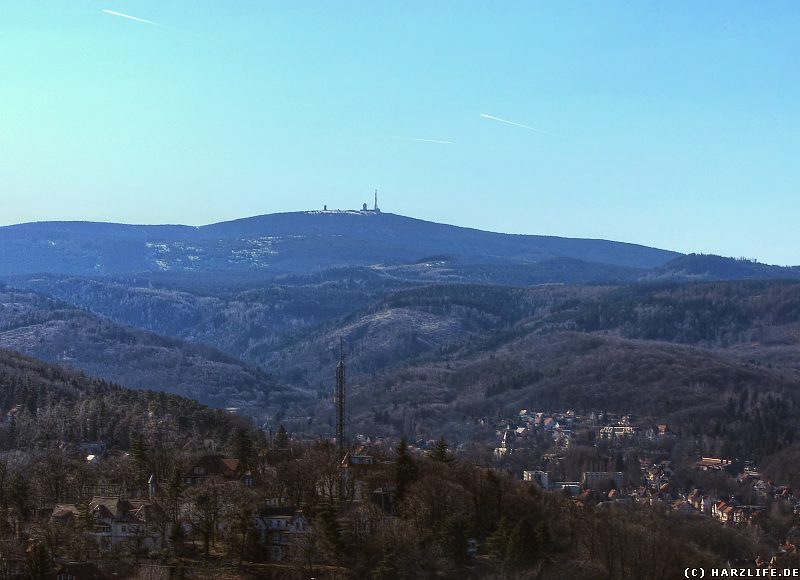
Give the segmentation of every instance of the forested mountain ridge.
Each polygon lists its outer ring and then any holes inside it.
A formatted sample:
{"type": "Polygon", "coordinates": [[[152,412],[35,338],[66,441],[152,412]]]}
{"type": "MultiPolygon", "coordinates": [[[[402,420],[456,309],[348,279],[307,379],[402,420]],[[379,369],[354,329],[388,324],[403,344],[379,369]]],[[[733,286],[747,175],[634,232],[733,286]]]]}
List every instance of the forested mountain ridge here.
{"type": "Polygon", "coordinates": [[[297,364],[302,370],[320,374],[334,362],[335,354],[329,349],[338,335],[344,336],[350,347],[350,364],[354,372],[372,373],[394,365],[410,364],[418,357],[442,361],[464,347],[475,353],[490,352],[509,340],[530,334],[544,334],[555,331],[613,334],[626,338],[697,345],[706,348],[728,348],[726,356],[737,356],[788,370],[794,368],[791,357],[776,361],[782,348],[790,348],[800,342],[800,283],[779,281],[754,281],[681,284],[672,283],[616,286],[544,286],[532,288],[455,284],[420,287],[403,290],[376,299],[370,305],[307,332],[276,353],[253,352],[275,363],[275,373],[297,364]]]}
{"type": "Polygon", "coordinates": [[[92,313],[29,291],[0,290],[0,347],[22,352],[53,362],[81,369],[93,375],[133,388],[160,390],[188,396],[219,407],[227,406],[264,407],[272,395],[280,397],[283,391],[272,378],[256,368],[249,367],[233,357],[210,347],[161,336],[140,329],[124,326],[92,313]]]}
{"type": "Polygon", "coordinates": [[[670,280],[677,281],[705,281],[738,280],[800,279],[800,266],[786,267],[764,264],[750,259],[725,257],[714,255],[691,254],[683,256],[679,256],[660,266],[654,268],[645,273],[640,279],[646,281],[670,280]]]}
{"type": "Polygon", "coordinates": [[[750,363],[721,352],[687,346],[570,332],[551,332],[513,339],[491,350],[477,351],[466,349],[452,354],[445,360],[427,360],[388,369],[373,375],[353,377],[350,383],[350,409],[355,423],[368,432],[404,433],[411,425],[423,439],[445,431],[455,438],[468,440],[482,432],[491,439],[495,428],[479,426],[482,419],[513,416],[521,409],[574,409],[584,412],[608,410],[619,413],[631,413],[668,424],[683,435],[696,438],[707,453],[722,453],[757,460],[794,442],[799,434],[795,418],[800,410],[800,376],[750,363]]]}
{"type": "Polygon", "coordinates": [[[128,449],[134,435],[158,429],[170,428],[181,437],[218,435],[225,438],[236,425],[236,421],[228,414],[210,409],[192,400],[168,394],[146,390],[132,390],[12,351],[0,349],[0,412],[14,418],[0,422],[0,449],[40,450],[55,449],[62,445],[103,440],[112,448],[128,449]]]}
{"type": "Polygon", "coordinates": [[[462,264],[529,264],[560,257],[633,268],[648,268],[662,265],[678,253],[618,242],[525,235],[501,234],[435,223],[387,213],[367,211],[312,211],[265,215],[195,228],[183,226],[141,226],[80,222],[41,222],[0,228],[0,275],[51,273],[78,275],[122,275],[140,272],[164,272],[247,273],[255,277],[266,277],[272,272],[311,272],[334,267],[411,264],[431,256],[445,254],[462,264]]]}
{"type": "Polygon", "coordinates": [[[158,333],[194,343],[211,345],[231,355],[255,365],[267,364],[272,355],[323,324],[337,320],[371,304],[379,297],[409,285],[363,270],[335,271],[281,284],[272,284],[241,290],[196,293],[158,286],[138,286],[111,279],[63,278],[56,276],[42,276],[15,280],[14,283],[80,306],[125,325],[142,328],[158,333]]]}
{"type": "MultiPolygon", "coordinates": [[[[141,328],[172,337],[213,346],[252,364],[264,364],[274,354],[341,318],[354,315],[361,309],[368,309],[398,293],[421,287],[423,294],[437,295],[439,286],[451,289],[459,285],[474,288],[463,278],[452,279],[449,263],[443,258],[415,266],[333,269],[310,275],[298,275],[226,288],[195,287],[189,278],[154,279],[146,277],[122,278],[68,277],[53,275],[16,277],[9,281],[15,286],[35,290],[98,313],[122,324],[141,328]],[[419,269],[436,272],[432,278],[421,275],[419,269]]],[[[649,315],[654,329],[669,316],[665,310],[647,315],[636,304],[637,296],[651,296],[658,288],[680,287],[681,281],[671,279],[637,284],[617,280],[606,283],[602,287],[618,286],[624,289],[612,296],[607,304],[590,299],[574,312],[567,312],[564,324],[587,330],[607,330],[609,321],[624,314],[613,314],[629,302],[641,327],[649,315]],[[592,312],[607,312],[602,325],[592,321],[592,312]]],[[[712,328],[720,323],[719,304],[708,310],[703,304],[673,304],[669,309],[680,308],[688,318],[670,321],[658,331],[662,336],[636,334],[630,335],[670,340],[676,321],[687,328],[686,332],[707,333],[711,330],[698,328],[696,318],[710,315],[712,328]],[[702,310],[688,312],[696,306],[702,310]]],[[[710,258],[701,256],[687,256],[682,262],[710,258]]],[[[496,288],[508,285],[482,283],[479,285],[496,288]]],[[[744,261],[732,261],[748,268],[754,264],[744,261]]],[[[729,288],[747,288],[747,282],[740,286],[733,284],[729,288]]],[[[750,325],[746,316],[741,324],[750,325]]],[[[590,284],[571,287],[590,288],[590,284]]],[[[457,290],[444,290],[452,294],[458,294],[457,290]]],[[[508,272],[521,270],[510,266],[508,272]]],[[[752,280],[757,285],[766,281],[752,280]]],[[[646,308],[658,308],[654,303],[646,308]]]]}
{"type": "Polygon", "coordinates": [[[800,283],[788,281],[758,281],[681,284],[673,283],[623,286],[610,292],[575,303],[555,314],[553,320],[573,329],[589,332],[612,331],[627,337],[724,347],[742,343],[771,343],[800,340],[795,324],[800,323],[800,283]]]}
{"type": "Polygon", "coordinates": [[[790,351],[798,340],[800,284],[787,281],[760,281],[586,286],[582,285],[549,285],[530,288],[460,284],[406,285],[361,271],[338,278],[323,278],[217,294],[194,294],[167,288],[131,287],[117,281],[48,277],[30,280],[30,285],[100,310],[129,324],[149,325],[183,339],[210,344],[281,377],[284,382],[312,391],[326,389],[336,357],[335,345],[340,334],[347,340],[350,373],[367,375],[418,362],[442,360],[465,348],[478,356],[520,336],[566,330],[590,333],[612,333],[625,338],[685,343],[710,348],[728,348],[727,355],[786,369],[792,368],[790,351]]]}
{"type": "Polygon", "coordinates": [[[443,432],[468,440],[481,430],[478,419],[512,414],[521,408],[571,408],[630,412],[666,421],[707,442],[707,449],[761,457],[793,442],[798,431],[792,410],[798,408],[800,376],[796,358],[800,314],[797,310],[800,283],[775,281],[629,286],[549,286],[529,289],[485,286],[441,285],[404,290],[379,299],[370,306],[320,328],[276,355],[271,367],[287,380],[324,390],[312,414],[321,418],[330,413],[324,391],[330,387],[330,371],[336,364],[336,337],[343,336],[347,345],[350,398],[349,408],[359,429],[373,434],[414,432],[423,437],[443,432]]]}
{"type": "Polygon", "coordinates": [[[65,276],[114,276],[169,281],[191,291],[209,284],[273,282],[288,275],[319,273],[328,269],[371,268],[376,274],[418,283],[451,282],[506,284],[633,282],[640,280],[709,280],[775,278],[800,278],[800,269],[771,266],[750,261],[692,254],[688,255],[623,242],[530,235],[503,234],[436,223],[393,214],[370,211],[311,211],[264,215],[199,227],[177,226],[145,226],[84,222],[42,222],[0,227],[0,276],[10,277],[49,273],[65,276]]]}
{"type": "Polygon", "coordinates": [[[773,414],[775,403],[792,410],[800,369],[795,352],[800,341],[800,283],[780,280],[590,285],[543,285],[527,288],[498,285],[453,283],[415,284],[362,268],[287,278],[258,288],[194,293],[159,285],[135,286],[120,280],[49,276],[26,279],[28,284],[139,325],[157,325],[183,339],[210,344],[265,370],[292,390],[271,390],[269,398],[254,401],[266,412],[301,418],[305,427],[325,432],[331,419],[330,396],[339,335],[345,338],[353,424],[366,433],[450,434],[464,441],[480,431],[476,419],[533,405],[596,406],[662,418],[700,436],[711,423],[715,434],[709,441],[714,450],[745,441],[749,454],[773,452],[755,418],[772,417],[765,424],[775,426],[774,446],[791,444],[795,427],[773,414]],[[753,405],[753,416],[727,417],[728,401],[743,394],[753,405]]]}

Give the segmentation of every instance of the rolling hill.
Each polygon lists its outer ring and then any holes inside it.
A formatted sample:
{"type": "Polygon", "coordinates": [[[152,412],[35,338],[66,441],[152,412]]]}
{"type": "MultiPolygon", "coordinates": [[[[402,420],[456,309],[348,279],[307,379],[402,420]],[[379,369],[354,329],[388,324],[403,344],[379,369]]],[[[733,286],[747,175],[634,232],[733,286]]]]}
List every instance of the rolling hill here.
{"type": "Polygon", "coordinates": [[[17,351],[48,361],[75,368],[106,380],[132,388],[158,390],[183,395],[214,406],[265,407],[270,401],[270,397],[277,399],[289,393],[262,371],[248,366],[231,356],[209,347],[160,336],[150,332],[118,324],[95,314],[35,293],[0,290],[0,347],[17,351]]]}
{"type": "Polygon", "coordinates": [[[168,433],[180,440],[194,436],[206,437],[217,436],[223,441],[239,422],[234,416],[219,410],[213,410],[189,399],[160,392],[126,389],[94,377],[12,351],[0,349],[0,409],[4,414],[14,408],[13,420],[0,423],[0,450],[20,450],[39,451],[53,449],[62,453],[76,450],[79,443],[102,440],[111,448],[128,449],[134,436],[146,432],[168,433]]]}
{"type": "Polygon", "coordinates": [[[200,227],[176,226],[142,226],[81,222],[40,222],[0,228],[0,275],[51,273],[78,275],[122,275],[151,272],[226,273],[265,278],[282,273],[308,273],[336,267],[413,264],[433,256],[445,255],[459,265],[495,265],[532,264],[553,258],[570,258],[587,262],[642,269],[659,266],[676,257],[678,253],[632,244],[609,241],[495,233],[429,222],[393,214],[369,211],[313,211],[265,215],[200,227]]]}
{"type": "Polygon", "coordinates": [[[491,350],[464,349],[443,360],[422,361],[351,379],[350,410],[359,431],[404,433],[411,429],[424,439],[447,433],[456,440],[470,440],[483,431],[491,441],[494,418],[515,416],[519,409],[575,409],[585,412],[607,410],[619,413],[629,412],[654,421],[666,422],[684,436],[704,438],[704,449],[758,459],[792,443],[797,435],[795,414],[800,408],[800,375],[751,364],[721,352],[688,346],[569,332],[556,332],[511,339],[491,350]],[[744,399],[742,406],[733,404],[744,399]]]}
{"type": "Polygon", "coordinates": [[[763,264],[753,260],[724,257],[715,255],[690,254],[685,256],[679,256],[660,266],[652,269],[640,277],[644,281],[704,281],[745,280],[800,279],[800,267],[785,267],[763,264]]]}

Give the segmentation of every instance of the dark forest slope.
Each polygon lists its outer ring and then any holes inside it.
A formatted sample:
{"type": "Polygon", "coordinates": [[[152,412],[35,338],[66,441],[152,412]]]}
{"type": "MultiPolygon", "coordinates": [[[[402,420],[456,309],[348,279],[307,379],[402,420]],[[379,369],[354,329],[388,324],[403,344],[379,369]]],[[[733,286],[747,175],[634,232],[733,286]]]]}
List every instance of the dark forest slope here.
{"type": "Polygon", "coordinates": [[[667,422],[682,434],[697,437],[705,452],[720,452],[757,459],[792,443],[798,436],[796,413],[800,412],[800,378],[792,374],[758,367],[720,353],[686,346],[566,332],[550,333],[514,339],[490,351],[457,353],[446,360],[422,362],[351,381],[350,408],[363,425],[372,421],[402,432],[411,424],[424,436],[432,436],[441,431],[465,434],[478,428],[478,421],[499,416],[515,416],[519,409],[574,409],[586,412],[608,410],[667,422]]]}
{"type": "Polygon", "coordinates": [[[272,394],[281,395],[274,381],[264,373],[210,347],[195,345],[115,323],[105,318],[32,292],[0,291],[0,347],[16,350],[43,359],[83,370],[90,374],[133,388],[160,390],[183,395],[216,406],[265,406],[272,394]]]}
{"type": "Polygon", "coordinates": [[[110,383],[11,351],[0,349],[0,412],[14,420],[0,422],[0,449],[36,449],[59,448],[84,442],[106,441],[109,447],[127,449],[134,435],[149,432],[159,432],[182,440],[195,435],[226,438],[237,422],[227,413],[209,409],[192,400],[159,392],[125,389],[110,383]]]}

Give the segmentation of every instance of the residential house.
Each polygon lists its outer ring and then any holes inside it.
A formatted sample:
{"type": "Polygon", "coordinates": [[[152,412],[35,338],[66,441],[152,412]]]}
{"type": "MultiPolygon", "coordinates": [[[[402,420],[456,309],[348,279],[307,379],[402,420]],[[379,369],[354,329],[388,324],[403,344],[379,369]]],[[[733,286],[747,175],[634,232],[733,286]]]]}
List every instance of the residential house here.
{"type": "MultiPolygon", "coordinates": [[[[88,509],[94,520],[93,535],[104,550],[125,542],[131,542],[144,549],[153,550],[160,548],[160,535],[154,526],[160,519],[160,510],[156,505],[144,500],[128,500],[118,496],[110,497],[95,496],[89,503],[88,509]]],[[[76,504],[57,504],[51,515],[52,521],[59,521],[66,524],[74,522],[80,512],[76,504]]]]}
{"type": "Polygon", "coordinates": [[[51,515],[51,521],[60,523],[66,525],[70,524],[77,519],[79,512],[78,507],[74,504],[56,504],[51,515]]]}
{"type": "Polygon", "coordinates": [[[659,487],[664,484],[670,482],[674,474],[669,461],[661,461],[663,462],[656,463],[647,468],[645,472],[645,477],[648,483],[653,486],[659,487]]]}
{"type": "Polygon", "coordinates": [[[143,500],[128,500],[118,497],[94,497],[89,504],[89,511],[94,516],[95,524],[94,533],[102,547],[110,547],[123,542],[134,541],[146,549],[151,550],[160,548],[160,537],[153,528],[153,523],[158,519],[160,510],[151,502],[143,500]]]}
{"type": "Polygon", "coordinates": [[[570,443],[572,433],[571,429],[556,427],[553,431],[553,439],[557,445],[568,447],[570,443]]]}
{"type": "Polygon", "coordinates": [[[219,454],[211,454],[200,457],[188,471],[184,477],[184,483],[188,486],[195,486],[200,484],[210,477],[218,477],[228,480],[237,480],[247,487],[252,487],[254,483],[254,478],[251,472],[243,469],[241,463],[238,459],[228,458],[219,454]]]}
{"type": "Polygon", "coordinates": [[[262,514],[255,516],[253,524],[259,535],[259,542],[268,548],[270,560],[281,561],[287,558],[293,549],[297,549],[301,544],[302,538],[306,537],[310,532],[309,522],[302,511],[290,509],[268,509],[262,514]]]}
{"type": "Polygon", "coordinates": [[[657,441],[675,438],[675,434],[669,429],[668,425],[664,423],[660,423],[655,426],[650,428],[646,431],[645,435],[648,440],[653,440],[657,441]]]}
{"type": "Polygon", "coordinates": [[[570,493],[573,497],[581,494],[582,488],[580,482],[555,482],[552,488],[555,491],[559,491],[564,492],[565,490],[570,493]]]}
{"type": "Polygon", "coordinates": [[[671,507],[674,511],[684,514],[698,514],[697,510],[693,507],[691,503],[683,499],[678,499],[672,502],[671,507]]]}
{"type": "Polygon", "coordinates": [[[616,441],[635,436],[638,432],[638,428],[628,425],[611,425],[602,427],[599,429],[598,436],[601,440],[616,441]]]}
{"type": "Polygon", "coordinates": [[[608,483],[609,481],[613,482],[616,489],[621,489],[624,478],[624,472],[619,472],[598,471],[594,472],[582,472],[582,481],[584,486],[590,489],[596,489],[601,486],[608,483]]]}
{"type": "Polygon", "coordinates": [[[762,515],[765,508],[762,506],[738,506],[734,508],[733,515],[733,523],[742,525],[754,523],[758,517],[762,515]]]}
{"type": "Polygon", "coordinates": [[[730,504],[733,503],[720,500],[713,505],[711,509],[711,516],[724,524],[732,524],[734,520],[734,512],[735,506],[730,504]]]}
{"type": "Polygon", "coordinates": [[[550,486],[549,477],[549,473],[545,471],[537,470],[527,470],[523,472],[523,480],[533,482],[537,484],[544,490],[549,490],[550,486]]]}
{"type": "Polygon", "coordinates": [[[367,481],[371,476],[378,473],[384,469],[384,465],[376,461],[373,456],[361,454],[351,454],[349,451],[342,460],[340,464],[340,471],[342,483],[342,488],[346,498],[352,501],[363,501],[369,498],[370,491],[367,481]]]}
{"type": "Polygon", "coordinates": [[[701,460],[695,463],[695,467],[703,471],[720,471],[733,464],[731,460],[721,458],[709,457],[702,457],[701,460]]]}

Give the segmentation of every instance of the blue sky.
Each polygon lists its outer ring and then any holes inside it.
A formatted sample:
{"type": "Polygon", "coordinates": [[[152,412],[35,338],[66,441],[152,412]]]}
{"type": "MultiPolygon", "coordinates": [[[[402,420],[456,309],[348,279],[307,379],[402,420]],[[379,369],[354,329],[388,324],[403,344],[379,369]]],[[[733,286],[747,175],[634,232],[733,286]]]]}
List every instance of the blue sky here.
{"type": "Polygon", "coordinates": [[[382,210],[421,218],[496,231],[614,239],[679,250],[751,257],[772,263],[800,264],[799,182],[800,174],[800,4],[793,2],[532,2],[295,2],[3,0],[0,19],[0,224],[50,219],[201,224],[257,214],[320,208],[357,208],[378,187],[382,210]],[[485,118],[481,113],[540,129],[536,131],[485,118]],[[102,10],[128,14],[160,25],[123,18],[102,10]]]}

